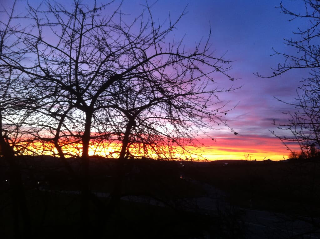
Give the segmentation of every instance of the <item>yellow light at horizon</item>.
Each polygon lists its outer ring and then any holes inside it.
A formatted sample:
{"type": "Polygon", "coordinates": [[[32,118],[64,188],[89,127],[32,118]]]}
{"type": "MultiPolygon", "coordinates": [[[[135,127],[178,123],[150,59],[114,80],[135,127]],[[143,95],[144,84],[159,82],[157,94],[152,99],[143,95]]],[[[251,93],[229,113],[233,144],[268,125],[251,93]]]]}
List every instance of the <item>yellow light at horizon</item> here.
{"type": "MultiPolygon", "coordinates": [[[[250,147],[240,147],[222,146],[218,144],[204,145],[200,147],[192,146],[186,146],[183,148],[171,146],[169,151],[167,146],[162,146],[163,148],[156,146],[162,152],[161,156],[151,149],[153,148],[147,148],[147,155],[145,151],[141,150],[141,144],[140,146],[132,144],[130,148],[130,153],[136,157],[140,157],[144,156],[156,159],[163,158],[181,160],[206,160],[210,161],[217,160],[263,160],[268,159],[275,160],[282,160],[287,157],[288,151],[283,148],[269,150],[263,146],[250,151],[250,147]]],[[[120,156],[121,144],[116,142],[91,142],[89,149],[89,156],[100,156],[108,158],[116,158],[120,156]]],[[[58,157],[58,152],[53,143],[46,143],[34,142],[34,143],[26,145],[26,149],[24,154],[32,155],[37,154],[56,156],[58,157]]],[[[62,149],[66,157],[78,157],[82,155],[82,146],[79,142],[70,144],[63,146],[62,149]]]]}

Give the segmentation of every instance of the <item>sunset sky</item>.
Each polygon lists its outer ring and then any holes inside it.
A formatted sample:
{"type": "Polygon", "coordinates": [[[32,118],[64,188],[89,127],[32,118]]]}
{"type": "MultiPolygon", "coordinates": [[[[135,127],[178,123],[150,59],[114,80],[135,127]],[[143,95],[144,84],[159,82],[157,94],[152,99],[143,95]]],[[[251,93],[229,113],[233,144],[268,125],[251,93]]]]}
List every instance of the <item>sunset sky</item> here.
{"type": "MultiPolygon", "coordinates": [[[[241,88],[234,92],[225,94],[220,97],[226,102],[230,102],[227,107],[231,108],[235,107],[227,116],[229,126],[240,134],[235,135],[228,129],[220,128],[208,134],[217,140],[198,139],[203,145],[200,152],[206,159],[244,159],[246,154],[248,159],[253,159],[261,160],[266,159],[279,160],[286,156],[290,153],[281,142],[269,132],[275,130],[278,135],[285,134],[273,127],[273,121],[282,122],[287,117],[282,113],[291,109],[286,104],[279,102],[276,98],[289,102],[293,101],[300,81],[307,76],[307,72],[300,70],[291,71],[281,76],[273,78],[260,78],[253,74],[257,73],[267,76],[272,75],[272,68],[284,60],[278,56],[270,56],[275,53],[272,48],[280,52],[296,52],[285,44],[283,39],[294,37],[293,31],[300,27],[304,28],[307,24],[299,19],[291,21],[289,16],[283,14],[278,7],[281,0],[266,0],[262,1],[240,0],[159,0],[153,10],[155,18],[166,19],[170,13],[173,18],[181,13],[186,6],[187,13],[181,21],[174,34],[178,39],[185,35],[185,43],[187,47],[191,47],[203,37],[207,36],[211,27],[212,33],[211,44],[217,55],[233,61],[229,74],[238,80],[231,82],[219,82],[220,87],[229,87],[233,85],[241,88]]],[[[141,0],[125,0],[123,4],[123,11],[134,15],[138,13],[145,1],[141,0]]],[[[293,11],[298,12],[303,10],[302,0],[286,0],[282,3],[293,11]]],[[[14,0],[4,0],[4,6],[8,6],[14,0]]],[[[28,0],[32,4],[39,4],[40,0],[28,0]]],[[[19,6],[24,2],[19,0],[19,6]]],[[[23,13],[23,7],[18,9],[23,13]]],[[[150,0],[149,3],[155,2],[150,0]]]]}
{"type": "MultiPolygon", "coordinates": [[[[253,74],[257,72],[265,76],[272,75],[272,68],[284,60],[278,56],[270,56],[275,53],[272,48],[280,52],[295,52],[295,50],[285,46],[283,38],[295,37],[292,33],[299,27],[306,26],[306,23],[298,19],[288,22],[291,18],[281,13],[278,7],[281,1],[275,0],[266,1],[234,0],[202,0],[200,1],[175,1],[174,6],[167,1],[159,1],[164,15],[171,9],[180,9],[181,5],[188,4],[188,12],[181,27],[181,32],[187,32],[186,38],[191,42],[206,34],[211,25],[213,48],[220,54],[226,53],[225,57],[234,61],[230,73],[238,79],[234,84],[243,87],[233,93],[225,94],[224,100],[230,101],[229,106],[238,105],[228,116],[229,124],[240,135],[234,135],[227,130],[213,131],[212,136],[216,138],[215,142],[208,140],[204,141],[204,156],[209,159],[243,159],[245,155],[250,154],[249,158],[258,160],[267,159],[279,160],[287,156],[289,152],[278,139],[271,134],[269,130],[275,130],[278,135],[285,134],[273,127],[273,120],[282,121],[288,117],[282,113],[291,109],[286,105],[278,101],[275,97],[288,102],[294,101],[297,87],[302,79],[308,73],[296,70],[275,78],[267,79],[257,77],[253,74]]],[[[287,0],[282,3],[293,11],[300,12],[304,9],[301,0],[287,0]]]]}
{"type": "MultiPolygon", "coordinates": [[[[272,68],[284,60],[279,56],[270,56],[274,54],[273,48],[279,52],[296,52],[284,44],[284,38],[294,38],[293,32],[299,27],[308,25],[299,19],[292,21],[290,17],[282,13],[279,8],[280,0],[257,1],[245,0],[201,0],[197,1],[187,0],[160,0],[155,7],[158,17],[179,14],[186,5],[187,13],[178,26],[176,34],[186,34],[185,39],[191,46],[201,38],[207,36],[211,26],[212,34],[212,48],[219,54],[233,61],[230,73],[239,80],[231,84],[242,87],[235,92],[226,94],[222,97],[225,101],[230,101],[229,108],[236,107],[227,117],[230,126],[240,134],[236,135],[226,129],[218,129],[209,134],[217,140],[200,140],[204,145],[201,150],[205,159],[244,159],[246,154],[248,159],[253,159],[261,160],[265,159],[280,160],[288,156],[289,152],[286,148],[270,131],[275,130],[277,134],[282,135],[286,133],[276,129],[272,121],[282,122],[288,117],[282,113],[291,110],[288,105],[278,101],[275,97],[288,102],[293,102],[296,94],[296,89],[302,79],[307,76],[307,72],[295,70],[271,79],[257,77],[254,73],[259,73],[265,76],[272,75],[272,68]]],[[[282,3],[293,11],[302,12],[304,6],[300,0],[287,0],[282,3]]],[[[145,1],[131,1],[127,9],[137,9],[139,4],[145,1]]],[[[223,85],[230,86],[230,82],[224,82],[223,85]]]]}

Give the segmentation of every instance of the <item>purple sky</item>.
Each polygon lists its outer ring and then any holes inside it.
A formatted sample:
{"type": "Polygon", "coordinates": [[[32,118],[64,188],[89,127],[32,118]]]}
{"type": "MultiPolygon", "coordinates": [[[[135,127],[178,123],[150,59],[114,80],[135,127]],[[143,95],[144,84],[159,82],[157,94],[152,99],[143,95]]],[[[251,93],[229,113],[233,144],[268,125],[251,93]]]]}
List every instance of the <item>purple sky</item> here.
{"type": "MultiPolygon", "coordinates": [[[[281,113],[290,110],[287,105],[277,101],[275,97],[291,103],[296,95],[296,89],[303,77],[308,76],[306,71],[293,70],[281,76],[269,79],[257,77],[254,73],[258,72],[266,76],[272,75],[272,68],[284,60],[279,56],[270,56],[274,54],[273,48],[279,52],[295,52],[295,49],[289,47],[284,44],[284,38],[290,38],[294,37],[293,31],[300,27],[308,25],[299,19],[290,22],[290,17],[282,13],[279,8],[280,0],[257,1],[247,0],[201,0],[197,1],[187,0],[181,0],[175,1],[163,0],[158,2],[158,16],[166,17],[170,11],[173,15],[179,13],[186,4],[188,13],[184,18],[178,28],[178,33],[186,33],[186,40],[190,45],[208,34],[210,26],[212,30],[212,46],[218,54],[222,55],[226,53],[225,57],[233,61],[231,73],[238,80],[232,83],[243,88],[232,93],[224,94],[223,99],[230,102],[229,107],[237,106],[228,116],[229,124],[240,135],[234,136],[229,130],[223,130],[216,132],[212,132],[213,137],[219,135],[223,142],[227,137],[231,145],[235,142],[229,139],[241,140],[244,145],[247,141],[247,148],[254,147],[262,147],[257,139],[256,144],[252,141],[252,137],[267,138],[273,137],[269,130],[275,130],[272,119],[283,119],[287,117],[281,113]]],[[[294,12],[302,12],[304,6],[301,0],[286,0],[282,3],[294,12]]],[[[284,146],[279,142],[279,148],[283,148],[283,153],[287,154],[284,146]]],[[[221,83],[228,86],[231,82],[221,83]]],[[[267,144],[268,140],[263,140],[263,144],[267,144]]],[[[278,130],[278,134],[285,133],[278,130]]],[[[135,4],[142,1],[133,1],[135,4]]],[[[219,138],[216,144],[220,145],[219,138]]],[[[273,145],[277,142],[272,140],[273,145]]]]}
{"type": "MultiPolygon", "coordinates": [[[[211,26],[212,32],[211,44],[217,55],[224,55],[228,59],[233,61],[232,70],[228,73],[239,80],[231,83],[237,86],[242,86],[242,88],[232,93],[225,94],[222,98],[226,101],[230,101],[229,108],[237,106],[228,116],[229,124],[239,135],[235,136],[230,131],[223,129],[217,132],[212,132],[212,137],[224,137],[241,139],[245,143],[249,136],[260,137],[273,137],[269,130],[274,130],[273,119],[284,119],[283,111],[289,111],[288,106],[278,101],[273,97],[277,97],[285,101],[294,101],[295,91],[303,77],[307,76],[306,72],[296,70],[288,72],[281,76],[269,79],[256,77],[254,73],[258,72],[263,75],[267,76],[272,74],[271,67],[275,67],[284,60],[278,56],[272,56],[273,48],[280,52],[294,52],[295,50],[288,47],[284,44],[284,38],[290,38],[294,36],[292,32],[299,26],[302,27],[307,24],[298,19],[290,21],[290,17],[282,13],[279,8],[280,0],[263,0],[256,1],[246,0],[160,0],[153,9],[155,19],[165,20],[171,14],[172,18],[177,17],[187,5],[187,15],[183,18],[174,34],[177,40],[185,34],[185,44],[191,47],[203,37],[207,36],[211,26]]],[[[141,5],[145,4],[145,0],[125,0],[123,4],[123,12],[135,15],[142,9],[141,5]]],[[[301,0],[283,0],[283,4],[293,11],[298,12],[303,10],[303,4],[301,0]]],[[[220,82],[220,86],[230,87],[231,82],[220,82]]],[[[3,5],[7,6],[14,0],[2,0],[3,5]]],[[[36,5],[41,0],[29,0],[30,3],[36,5]]],[[[19,7],[27,1],[19,0],[19,7]]],[[[23,13],[23,7],[18,9],[23,13]]],[[[279,146],[284,148],[279,140],[279,146]]],[[[155,1],[149,0],[150,4],[155,1]]]]}

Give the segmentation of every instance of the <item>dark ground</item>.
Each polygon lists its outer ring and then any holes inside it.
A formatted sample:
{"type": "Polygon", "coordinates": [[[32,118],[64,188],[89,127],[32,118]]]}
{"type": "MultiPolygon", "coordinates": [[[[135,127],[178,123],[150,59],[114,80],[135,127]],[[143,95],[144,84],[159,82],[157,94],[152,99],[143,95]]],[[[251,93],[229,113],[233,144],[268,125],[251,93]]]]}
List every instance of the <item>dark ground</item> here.
{"type": "MultiPolygon", "coordinates": [[[[126,166],[126,176],[121,204],[102,227],[95,216],[100,209],[94,201],[90,205],[90,230],[93,238],[262,238],[319,238],[320,198],[320,162],[314,160],[275,162],[222,161],[205,163],[189,162],[163,162],[147,160],[129,160],[126,166]],[[103,236],[96,237],[94,232],[103,230],[103,236]]],[[[80,236],[79,223],[81,197],[77,180],[67,172],[59,160],[49,157],[23,158],[19,162],[31,218],[33,238],[67,238],[80,236]]],[[[101,205],[107,205],[114,180],[114,160],[107,160],[97,157],[91,159],[90,187],[101,205]]],[[[8,175],[8,166],[0,158],[0,226],[1,238],[13,238],[12,225],[12,205],[8,175]]],[[[76,173],[79,168],[78,161],[74,159],[69,160],[76,173]]]]}

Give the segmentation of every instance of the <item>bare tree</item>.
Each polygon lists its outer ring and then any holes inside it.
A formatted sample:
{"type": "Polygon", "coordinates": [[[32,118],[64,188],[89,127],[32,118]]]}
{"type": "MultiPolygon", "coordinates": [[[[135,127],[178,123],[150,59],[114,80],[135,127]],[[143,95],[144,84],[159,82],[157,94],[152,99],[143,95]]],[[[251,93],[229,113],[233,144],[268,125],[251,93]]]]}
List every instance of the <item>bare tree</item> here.
{"type": "Polygon", "coordinates": [[[320,124],[319,111],[319,93],[320,47],[319,43],[320,23],[320,6],[319,1],[311,0],[303,0],[304,5],[304,9],[297,13],[292,11],[281,3],[280,8],[284,14],[290,15],[292,21],[305,21],[305,28],[298,28],[293,37],[285,40],[285,44],[295,50],[294,54],[283,52],[274,52],[284,57],[283,63],[279,63],[277,68],[273,69],[273,77],[280,75],[290,70],[300,70],[309,71],[310,76],[306,79],[302,80],[302,84],[297,90],[296,103],[285,103],[295,108],[294,112],[288,112],[289,118],[288,123],[279,125],[279,128],[285,130],[292,135],[282,136],[277,135],[290,151],[291,150],[290,143],[299,144],[301,151],[301,157],[312,157],[316,156],[316,152],[319,148],[319,128],[320,124]]]}
{"type": "MultiPolygon", "coordinates": [[[[81,162],[80,182],[82,194],[82,208],[81,212],[83,235],[87,237],[89,221],[89,200],[94,197],[90,191],[89,179],[90,161],[90,148],[97,142],[114,142],[119,145],[117,175],[109,209],[112,210],[120,200],[125,161],[130,157],[137,155],[167,159],[175,147],[184,145],[183,140],[192,140],[199,130],[206,130],[216,123],[226,125],[223,116],[226,112],[218,96],[219,92],[231,91],[233,89],[220,89],[215,85],[217,76],[233,80],[227,73],[229,61],[214,55],[210,45],[210,33],[206,41],[202,41],[188,51],[181,40],[172,39],[170,33],[175,30],[185,13],[184,11],[174,20],[169,19],[163,23],[156,22],[152,15],[152,7],[147,4],[141,14],[131,19],[121,12],[121,4],[117,4],[112,1],[98,6],[98,4],[87,5],[77,1],[73,1],[73,8],[69,9],[57,3],[52,4],[48,1],[36,7],[28,5],[28,13],[24,18],[27,25],[16,29],[10,37],[18,42],[14,47],[6,48],[0,59],[0,66],[18,72],[17,79],[23,80],[29,89],[25,94],[37,104],[28,103],[23,107],[31,111],[24,123],[29,132],[27,141],[36,144],[41,148],[40,153],[47,149],[64,161],[71,173],[72,169],[65,159],[70,156],[79,157],[81,162]],[[102,16],[106,10],[109,14],[102,16]]],[[[29,145],[28,150],[36,150],[29,145]]]]}
{"type": "MultiPolygon", "coordinates": [[[[296,90],[297,94],[294,101],[290,103],[279,100],[294,109],[290,112],[284,113],[289,116],[287,122],[278,124],[278,128],[284,133],[273,132],[286,146],[291,152],[289,157],[293,159],[319,159],[318,151],[320,146],[319,142],[320,118],[320,99],[319,95],[320,91],[320,63],[320,46],[319,42],[320,24],[320,5],[319,1],[313,0],[301,0],[305,8],[301,8],[301,12],[294,12],[282,4],[279,6],[283,13],[291,17],[291,21],[300,21],[306,27],[299,27],[291,39],[286,39],[285,44],[290,47],[291,51],[285,52],[277,52],[275,53],[284,57],[284,61],[277,66],[270,77],[275,77],[291,70],[297,70],[310,73],[308,78],[302,79],[300,87],[296,90]],[[300,153],[294,152],[297,147],[302,151],[300,153]]],[[[297,163],[288,165],[288,169],[295,177],[290,179],[294,189],[301,193],[303,188],[305,188],[304,195],[307,195],[296,207],[303,208],[303,216],[293,214],[291,220],[296,220],[303,221],[310,225],[310,231],[301,234],[302,238],[305,234],[319,232],[319,225],[317,222],[319,215],[315,209],[319,200],[319,165],[318,160],[302,160],[297,163]],[[304,176],[308,174],[308,181],[304,176]]]]}
{"type": "Polygon", "coordinates": [[[296,99],[297,103],[292,103],[288,105],[292,106],[296,109],[292,114],[291,112],[287,113],[290,117],[288,123],[282,124],[278,127],[283,130],[289,131],[291,135],[285,136],[278,136],[291,152],[290,143],[298,144],[301,151],[300,155],[294,155],[297,153],[292,153],[292,158],[314,158],[318,156],[318,152],[320,145],[319,137],[320,129],[320,103],[319,99],[320,85],[320,80],[318,75],[314,74],[311,78],[304,80],[302,86],[299,87],[297,91],[297,97],[296,99]]]}

